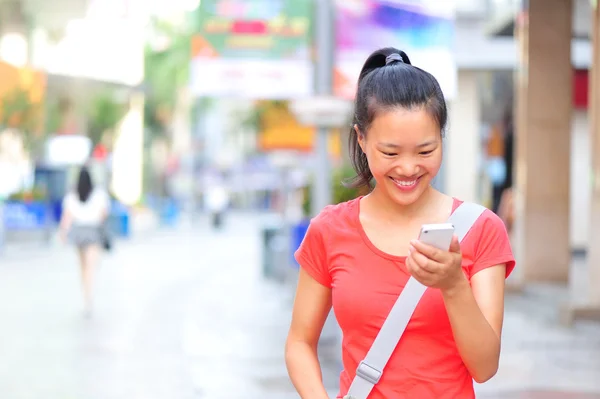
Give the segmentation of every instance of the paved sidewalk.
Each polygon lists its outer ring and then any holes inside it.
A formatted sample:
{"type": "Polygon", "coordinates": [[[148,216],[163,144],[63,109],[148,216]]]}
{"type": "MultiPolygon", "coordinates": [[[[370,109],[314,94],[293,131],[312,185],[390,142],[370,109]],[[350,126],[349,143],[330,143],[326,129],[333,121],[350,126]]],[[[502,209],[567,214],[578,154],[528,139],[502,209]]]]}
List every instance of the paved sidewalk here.
{"type": "MultiPolygon", "coordinates": [[[[195,226],[183,226],[135,236],[129,241],[117,243],[115,252],[104,257],[97,275],[96,307],[94,317],[88,320],[82,317],[76,256],[70,248],[57,245],[28,252],[14,253],[0,259],[0,355],[0,399],[290,399],[298,397],[288,379],[283,356],[283,347],[289,323],[292,289],[288,286],[263,280],[261,273],[261,252],[258,216],[231,215],[223,232],[209,231],[206,219],[200,218],[195,226]]],[[[508,298],[501,369],[495,379],[477,388],[481,398],[516,399],[600,398],[600,324],[581,323],[572,329],[558,327],[553,310],[533,290],[524,296],[508,298]],[[573,394],[523,393],[532,390],[596,393],[588,397],[573,394]]],[[[339,366],[336,353],[323,353],[324,378],[333,398],[336,391],[339,366]]]]}

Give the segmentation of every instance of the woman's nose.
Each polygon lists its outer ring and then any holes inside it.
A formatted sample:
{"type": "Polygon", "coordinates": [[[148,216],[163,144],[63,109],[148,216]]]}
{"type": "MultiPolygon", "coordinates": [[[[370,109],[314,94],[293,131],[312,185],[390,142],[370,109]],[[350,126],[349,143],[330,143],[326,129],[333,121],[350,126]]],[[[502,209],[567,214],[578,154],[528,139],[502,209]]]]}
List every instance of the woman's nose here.
{"type": "Polygon", "coordinates": [[[418,163],[413,160],[405,159],[400,161],[396,167],[396,173],[401,176],[409,178],[418,175],[420,169],[418,163]]]}

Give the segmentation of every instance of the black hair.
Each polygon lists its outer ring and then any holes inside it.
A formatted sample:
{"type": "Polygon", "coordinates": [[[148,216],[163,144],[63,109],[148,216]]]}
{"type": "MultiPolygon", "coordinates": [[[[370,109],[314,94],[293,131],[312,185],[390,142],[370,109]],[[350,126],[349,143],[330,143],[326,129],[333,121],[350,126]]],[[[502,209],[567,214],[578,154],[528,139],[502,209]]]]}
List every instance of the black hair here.
{"type": "Polygon", "coordinates": [[[366,156],[358,144],[358,134],[355,129],[356,125],[362,135],[366,135],[371,124],[378,113],[399,107],[410,109],[424,107],[427,111],[436,121],[440,128],[440,133],[443,137],[447,122],[447,109],[445,99],[439,84],[435,77],[429,73],[412,65],[409,58],[405,52],[394,48],[389,47],[377,50],[370,55],[363,66],[359,76],[355,104],[354,116],[349,138],[350,155],[352,164],[357,174],[350,184],[353,187],[369,187],[373,178],[366,156]]]}
{"type": "Polygon", "coordinates": [[[79,174],[77,185],[77,191],[79,198],[81,202],[86,202],[89,198],[92,192],[94,187],[90,173],[86,167],[82,167],[79,174]]]}

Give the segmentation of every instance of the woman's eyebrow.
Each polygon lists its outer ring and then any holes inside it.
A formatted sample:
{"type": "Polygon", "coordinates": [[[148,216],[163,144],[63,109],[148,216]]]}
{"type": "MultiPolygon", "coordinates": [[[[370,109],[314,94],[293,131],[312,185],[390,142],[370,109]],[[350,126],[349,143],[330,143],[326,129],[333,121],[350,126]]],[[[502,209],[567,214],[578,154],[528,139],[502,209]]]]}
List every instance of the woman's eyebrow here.
{"type": "MultiPolygon", "coordinates": [[[[384,142],[382,143],[378,143],[380,146],[394,149],[401,148],[401,146],[397,144],[384,142]]],[[[417,148],[421,148],[429,146],[436,143],[436,141],[434,140],[430,140],[417,145],[417,148]]]]}

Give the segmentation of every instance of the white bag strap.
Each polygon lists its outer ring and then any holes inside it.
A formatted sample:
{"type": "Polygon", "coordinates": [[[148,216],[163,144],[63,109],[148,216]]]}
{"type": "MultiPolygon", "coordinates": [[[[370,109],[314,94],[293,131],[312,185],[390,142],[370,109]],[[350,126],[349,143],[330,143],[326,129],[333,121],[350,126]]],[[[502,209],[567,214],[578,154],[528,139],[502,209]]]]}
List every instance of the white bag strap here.
{"type": "MultiPolygon", "coordinates": [[[[427,288],[415,279],[411,277],[399,296],[365,358],[358,366],[355,377],[344,399],[367,399],[373,388],[379,381],[383,372],[384,368],[396,347],[417,305],[427,288]]],[[[486,208],[477,204],[464,202],[452,213],[448,221],[454,225],[456,235],[461,242],[486,208]]]]}

